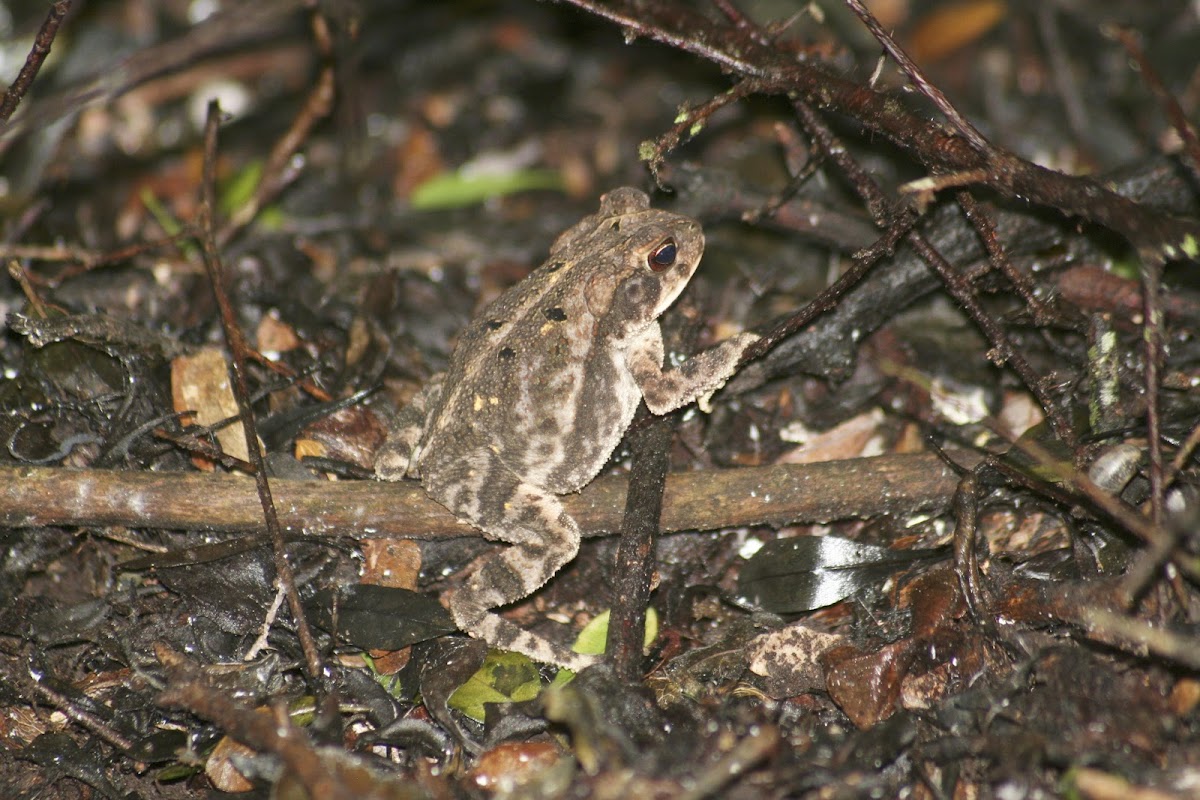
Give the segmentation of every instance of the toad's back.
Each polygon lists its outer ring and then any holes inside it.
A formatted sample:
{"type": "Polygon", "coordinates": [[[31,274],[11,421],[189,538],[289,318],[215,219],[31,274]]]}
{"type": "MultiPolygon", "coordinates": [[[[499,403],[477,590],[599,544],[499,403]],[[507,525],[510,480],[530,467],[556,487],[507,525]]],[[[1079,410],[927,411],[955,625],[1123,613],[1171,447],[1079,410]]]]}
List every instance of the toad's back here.
{"type": "Polygon", "coordinates": [[[563,234],[552,250],[551,259],[491,304],[463,332],[447,372],[440,402],[435,406],[422,440],[418,466],[424,482],[434,496],[458,493],[447,481],[460,480],[464,462],[479,471],[496,460],[529,483],[558,495],[580,489],[604,466],[632,419],[642,395],[627,362],[627,349],[655,322],[666,294],[679,293],[663,289],[662,277],[647,266],[647,257],[665,242],[671,242],[676,267],[687,262],[685,284],[702,252],[703,238],[698,224],[689,218],[648,208],[644,194],[630,200],[619,189],[613,201],[563,234]]]}

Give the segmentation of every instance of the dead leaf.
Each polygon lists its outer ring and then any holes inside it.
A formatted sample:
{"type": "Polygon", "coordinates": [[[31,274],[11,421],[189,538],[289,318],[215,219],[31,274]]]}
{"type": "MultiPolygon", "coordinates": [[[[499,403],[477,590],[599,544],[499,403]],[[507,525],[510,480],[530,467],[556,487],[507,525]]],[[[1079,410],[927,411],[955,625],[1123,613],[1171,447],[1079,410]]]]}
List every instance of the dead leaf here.
{"type": "Polygon", "coordinates": [[[400,588],[415,591],[421,564],[420,546],[416,541],[391,539],[366,539],[361,544],[364,560],[362,582],[395,588],[400,588]]]}
{"type": "MultiPolygon", "coordinates": [[[[238,414],[238,407],[231,387],[227,362],[222,350],[208,346],[191,355],[181,356],[173,360],[171,377],[174,408],[177,412],[190,411],[195,412],[183,420],[184,424],[211,425],[238,414]]],[[[223,452],[244,461],[249,461],[248,447],[240,424],[231,424],[216,432],[216,437],[223,452]]],[[[211,469],[211,464],[205,465],[194,459],[200,468],[211,469]]]]}
{"type": "Polygon", "coordinates": [[[1006,4],[997,0],[970,0],[966,2],[946,3],[923,17],[919,22],[910,37],[910,51],[918,63],[928,63],[943,59],[981,37],[1003,20],[1007,12],[1006,4]]]}

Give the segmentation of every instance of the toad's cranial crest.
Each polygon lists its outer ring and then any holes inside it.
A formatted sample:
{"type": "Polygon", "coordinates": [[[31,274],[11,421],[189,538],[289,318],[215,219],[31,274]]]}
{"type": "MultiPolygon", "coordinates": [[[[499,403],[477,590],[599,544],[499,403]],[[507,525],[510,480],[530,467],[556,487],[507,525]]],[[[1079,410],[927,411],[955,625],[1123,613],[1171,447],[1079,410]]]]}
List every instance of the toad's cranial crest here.
{"type": "Polygon", "coordinates": [[[729,379],[745,349],[759,337],[745,332],[691,358],[677,369],[663,370],[664,350],[658,319],[685,288],[701,258],[705,242],[699,223],[689,217],[651,208],[645,193],[625,186],[603,196],[599,211],[565,231],[553,244],[548,261],[493,302],[462,332],[446,374],[435,377],[398,417],[375,462],[378,476],[387,480],[419,476],[428,495],[490,538],[512,545],[484,563],[449,599],[450,612],[460,629],[499,648],[524,653],[535,660],[579,670],[595,661],[522,629],[491,611],[536,591],[577,554],[582,532],[564,509],[557,496],[579,490],[596,476],[620,441],[642,399],[653,413],[664,414],[717,390],[729,379]]]}

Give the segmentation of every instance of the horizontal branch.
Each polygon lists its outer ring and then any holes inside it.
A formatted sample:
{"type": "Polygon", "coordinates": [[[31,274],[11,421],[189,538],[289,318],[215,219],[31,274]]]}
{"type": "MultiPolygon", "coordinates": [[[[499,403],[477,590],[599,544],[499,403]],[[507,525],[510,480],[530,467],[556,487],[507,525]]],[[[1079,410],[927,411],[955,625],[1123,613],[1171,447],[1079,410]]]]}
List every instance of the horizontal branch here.
{"type": "MultiPolygon", "coordinates": [[[[785,465],[671,474],[668,479],[661,522],[662,531],[701,530],[758,524],[778,525],[903,514],[947,508],[959,477],[933,455],[892,455],[804,465],[785,465]]],[[[65,526],[118,526],[232,532],[258,531],[262,528],[261,509],[252,480],[229,474],[140,472],[32,467],[0,468],[0,524],[10,527],[65,526]]],[[[280,521],[286,530],[317,535],[427,539],[478,535],[474,528],[460,522],[413,483],[274,480],[272,486],[280,521]]],[[[627,477],[615,474],[595,481],[581,493],[563,498],[568,510],[590,536],[618,530],[625,505],[627,477]]]]}

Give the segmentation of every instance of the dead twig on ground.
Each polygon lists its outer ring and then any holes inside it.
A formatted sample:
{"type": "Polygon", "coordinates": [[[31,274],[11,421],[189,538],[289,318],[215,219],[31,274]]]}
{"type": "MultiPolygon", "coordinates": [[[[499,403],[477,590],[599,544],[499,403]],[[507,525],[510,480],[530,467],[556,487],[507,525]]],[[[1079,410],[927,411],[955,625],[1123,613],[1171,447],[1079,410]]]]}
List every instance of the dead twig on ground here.
{"type": "Polygon", "coordinates": [[[296,585],[294,572],[287,558],[286,543],[273,499],[264,456],[258,442],[257,426],[251,403],[246,371],[246,363],[252,350],[238,324],[234,309],[225,286],[225,276],[216,241],[215,229],[217,137],[221,109],[216,101],[209,102],[204,139],[204,168],[199,228],[205,266],[219,310],[223,334],[230,352],[230,370],[233,388],[248,449],[264,523],[273,546],[276,578],[287,599],[314,690],[323,695],[324,664],[306,617],[296,585]]]}
{"type": "MultiPolygon", "coordinates": [[[[801,521],[818,522],[947,508],[960,478],[935,455],[890,455],[804,465],[783,465],[673,474],[668,477],[661,523],[662,531],[703,530],[754,524],[782,525],[801,521]]],[[[26,467],[0,469],[0,482],[8,488],[0,496],[0,525],[24,528],[61,525],[108,525],[243,533],[262,530],[262,512],[252,485],[239,475],[144,472],[26,467]]],[[[417,483],[384,484],[368,481],[336,482],[277,480],[273,482],[281,525],[289,532],[360,538],[384,537],[426,539],[480,535],[427,496],[417,483]]],[[[592,535],[619,530],[627,486],[626,476],[610,476],[596,480],[581,493],[563,497],[568,512],[592,535]]],[[[978,457],[961,453],[960,461],[968,469],[978,457]]]]}
{"type": "Polygon", "coordinates": [[[31,49],[21,70],[0,100],[0,124],[7,122],[16,110],[21,100],[30,88],[50,50],[62,21],[71,10],[71,0],[58,0],[51,7],[35,39],[31,49]]]}

